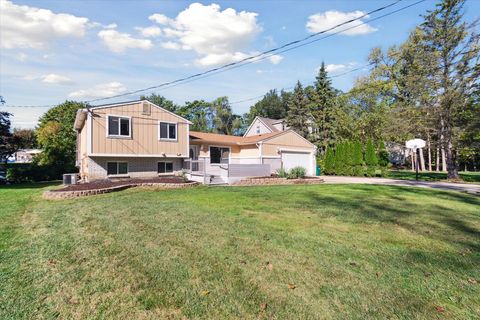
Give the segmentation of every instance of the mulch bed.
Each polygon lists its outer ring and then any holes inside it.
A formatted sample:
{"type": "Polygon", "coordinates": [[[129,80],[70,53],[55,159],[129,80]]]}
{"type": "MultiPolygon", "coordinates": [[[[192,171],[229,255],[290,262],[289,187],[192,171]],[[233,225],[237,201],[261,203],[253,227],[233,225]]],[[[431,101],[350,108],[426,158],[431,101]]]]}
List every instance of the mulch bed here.
{"type": "Polygon", "coordinates": [[[155,183],[171,183],[173,184],[186,183],[183,178],[179,177],[160,177],[156,178],[141,179],[139,178],[135,179],[113,180],[101,180],[95,181],[88,183],[83,183],[72,185],[59,189],[51,190],[51,192],[78,191],[83,191],[101,189],[116,187],[131,184],[139,184],[146,183],[144,184],[155,183]]]}

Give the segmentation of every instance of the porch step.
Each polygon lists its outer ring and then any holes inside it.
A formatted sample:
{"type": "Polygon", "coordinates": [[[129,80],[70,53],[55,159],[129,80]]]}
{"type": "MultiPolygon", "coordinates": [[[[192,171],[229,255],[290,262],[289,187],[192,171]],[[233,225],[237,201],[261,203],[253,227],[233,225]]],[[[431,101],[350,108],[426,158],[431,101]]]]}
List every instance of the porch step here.
{"type": "Polygon", "coordinates": [[[208,179],[207,184],[212,185],[223,185],[228,184],[226,179],[220,176],[214,175],[212,176],[210,176],[209,181],[208,179]]]}

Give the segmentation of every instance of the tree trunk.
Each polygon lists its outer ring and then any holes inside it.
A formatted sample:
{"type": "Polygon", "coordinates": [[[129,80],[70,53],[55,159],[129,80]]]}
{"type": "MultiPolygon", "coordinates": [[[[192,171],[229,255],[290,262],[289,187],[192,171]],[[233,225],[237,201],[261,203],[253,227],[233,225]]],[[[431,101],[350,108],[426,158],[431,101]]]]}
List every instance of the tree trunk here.
{"type": "Polygon", "coordinates": [[[441,156],[442,168],[442,172],[446,172],[447,171],[447,167],[446,154],[445,150],[442,146],[441,151],[441,156]]]}
{"type": "Polygon", "coordinates": [[[415,151],[414,153],[413,149],[411,149],[411,165],[412,171],[415,171],[415,151]]]}
{"type": "Polygon", "coordinates": [[[423,148],[420,148],[419,152],[420,156],[420,167],[420,171],[425,171],[425,162],[423,148]]]}
{"type": "Polygon", "coordinates": [[[432,171],[432,163],[431,159],[432,161],[431,146],[430,139],[428,136],[428,146],[427,144],[428,150],[428,171],[432,171]]]}
{"type": "Polygon", "coordinates": [[[438,173],[440,166],[440,152],[438,146],[436,149],[436,170],[438,173]]]}
{"type": "Polygon", "coordinates": [[[447,172],[447,178],[450,179],[459,179],[458,168],[456,164],[456,155],[452,145],[451,141],[448,141],[447,149],[446,152],[447,172]]]}

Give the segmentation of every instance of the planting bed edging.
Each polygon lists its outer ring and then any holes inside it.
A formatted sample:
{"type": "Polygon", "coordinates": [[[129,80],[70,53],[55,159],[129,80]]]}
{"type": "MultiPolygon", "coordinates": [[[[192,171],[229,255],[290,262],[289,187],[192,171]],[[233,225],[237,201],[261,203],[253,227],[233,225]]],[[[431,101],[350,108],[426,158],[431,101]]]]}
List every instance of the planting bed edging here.
{"type": "Polygon", "coordinates": [[[103,194],[122,190],[133,187],[159,187],[167,189],[174,189],[185,188],[194,186],[199,184],[196,182],[190,182],[186,183],[133,183],[117,186],[106,188],[86,190],[70,191],[45,191],[42,195],[44,199],[56,200],[63,199],[70,199],[87,196],[94,195],[103,194]]]}
{"type": "Polygon", "coordinates": [[[319,184],[324,182],[324,180],[319,178],[296,179],[276,178],[272,178],[266,177],[268,178],[249,178],[241,180],[233,184],[237,186],[258,185],[282,185],[303,184],[319,184]]]}

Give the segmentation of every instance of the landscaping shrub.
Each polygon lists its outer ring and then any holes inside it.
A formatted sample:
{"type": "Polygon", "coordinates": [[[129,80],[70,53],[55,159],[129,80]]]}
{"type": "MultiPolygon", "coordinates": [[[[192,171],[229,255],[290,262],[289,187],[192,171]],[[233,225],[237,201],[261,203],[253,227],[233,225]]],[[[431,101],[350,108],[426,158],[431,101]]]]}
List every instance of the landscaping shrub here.
{"type": "Polygon", "coordinates": [[[278,176],[282,178],[286,178],[288,174],[286,170],[283,168],[278,168],[276,172],[278,176]]]}
{"type": "Polygon", "coordinates": [[[335,154],[332,148],[328,147],[326,151],[326,152],[324,160],[323,172],[328,175],[332,175],[335,174],[335,154]]]}
{"type": "Polygon", "coordinates": [[[303,167],[297,166],[299,167],[295,167],[290,170],[287,176],[287,179],[301,179],[305,177],[306,175],[306,169],[303,167]]]}
{"type": "Polygon", "coordinates": [[[16,166],[12,166],[7,169],[7,180],[14,183],[29,182],[49,181],[54,180],[58,180],[62,178],[62,168],[57,167],[53,165],[39,165],[36,163],[32,163],[28,165],[16,166]]]}

